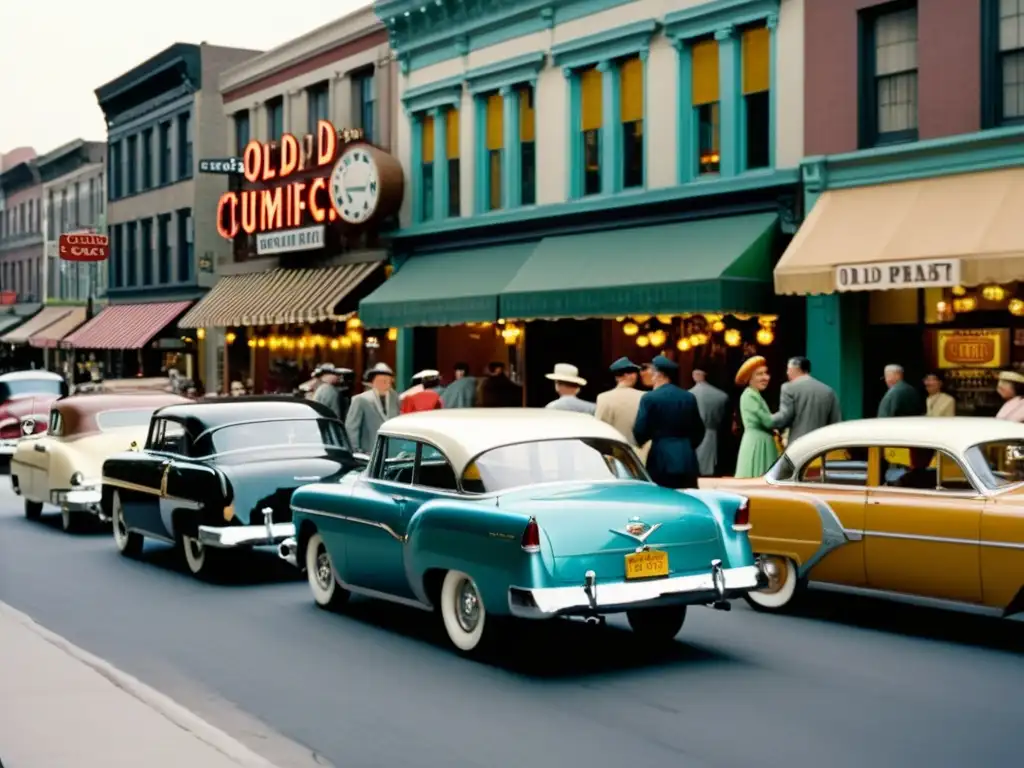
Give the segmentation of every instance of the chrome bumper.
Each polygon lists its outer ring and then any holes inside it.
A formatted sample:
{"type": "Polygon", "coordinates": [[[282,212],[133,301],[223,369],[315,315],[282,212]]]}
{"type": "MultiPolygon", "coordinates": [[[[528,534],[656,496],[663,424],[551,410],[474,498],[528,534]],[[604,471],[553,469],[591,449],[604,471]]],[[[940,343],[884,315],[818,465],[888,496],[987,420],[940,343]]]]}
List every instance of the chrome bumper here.
{"type": "Polygon", "coordinates": [[[251,525],[216,527],[212,526],[198,526],[198,539],[201,544],[214,548],[228,548],[252,546],[268,546],[278,544],[295,535],[295,527],[293,523],[275,523],[267,525],[251,525]]]}
{"type": "Polygon", "coordinates": [[[735,598],[760,587],[760,571],[757,566],[723,568],[716,562],[707,573],[631,582],[619,581],[600,583],[589,571],[584,585],[536,589],[509,587],[508,602],[511,614],[517,617],[531,619],[545,619],[560,616],[581,616],[621,612],[632,609],[671,604],[712,604],[735,598]]]}
{"type": "Polygon", "coordinates": [[[295,538],[288,538],[279,545],[278,552],[279,557],[295,567],[299,567],[297,559],[297,542],[295,538]]]}
{"type": "Polygon", "coordinates": [[[66,507],[72,511],[77,512],[87,512],[102,517],[101,507],[102,493],[99,488],[85,488],[63,492],[60,505],[66,507]]]}
{"type": "Polygon", "coordinates": [[[19,440],[20,439],[4,439],[0,441],[0,456],[13,456],[16,450],[19,440]]]}

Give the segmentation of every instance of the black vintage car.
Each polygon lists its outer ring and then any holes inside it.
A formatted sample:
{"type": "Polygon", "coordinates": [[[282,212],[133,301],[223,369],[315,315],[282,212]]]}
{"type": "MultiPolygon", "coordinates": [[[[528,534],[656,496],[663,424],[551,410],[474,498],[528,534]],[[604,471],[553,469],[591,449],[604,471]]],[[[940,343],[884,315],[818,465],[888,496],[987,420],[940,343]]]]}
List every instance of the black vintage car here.
{"type": "Polygon", "coordinates": [[[256,397],[227,399],[167,406],[154,412],[145,446],[111,456],[103,464],[102,504],[104,515],[111,518],[115,542],[122,555],[136,556],[142,551],[144,536],[179,546],[189,571],[200,577],[214,574],[224,550],[277,544],[294,535],[290,504],[292,492],[301,485],[338,478],[363,463],[351,452],[343,427],[331,411],[314,402],[287,397],[256,397]]]}

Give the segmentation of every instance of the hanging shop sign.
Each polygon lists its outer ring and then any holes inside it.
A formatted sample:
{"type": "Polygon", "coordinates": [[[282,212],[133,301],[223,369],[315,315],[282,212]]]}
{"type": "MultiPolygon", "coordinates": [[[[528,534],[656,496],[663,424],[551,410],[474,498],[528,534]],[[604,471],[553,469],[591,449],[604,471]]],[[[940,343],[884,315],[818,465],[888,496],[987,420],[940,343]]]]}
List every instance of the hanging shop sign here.
{"type": "Polygon", "coordinates": [[[967,330],[944,329],[937,332],[938,352],[938,367],[942,369],[961,368],[1000,368],[1005,366],[1009,359],[1010,334],[1008,329],[989,329],[967,330]]]}
{"type": "Polygon", "coordinates": [[[109,241],[107,235],[87,234],[60,234],[58,242],[58,252],[60,259],[77,262],[96,262],[108,260],[109,255],[109,241]]]}
{"type": "Polygon", "coordinates": [[[226,174],[242,174],[244,170],[244,165],[241,158],[233,157],[224,159],[200,159],[198,165],[199,173],[226,174]]]}
{"type": "Polygon", "coordinates": [[[858,264],[854,265],[840,265],[835,268],[835,288],[837,292],[948,287],[959,285],[961,277],[961,262],[957,259],[927,259],[919,260],[858,264]]]}
{"type": "Polygon", "coordinates": [[[257,250],[257,255],[267,255],[308,250],[325,247],[325,225],[314,225],[307,227],[291,230],[285,230],[278,232],[256,234],[257,250]]]}
{"type": "Polygon", "coordinates": [[[290,134],[282,135],[280,142],[249,142],[242,155],[243,175],[251,188],[224,193],[218,203],[218,232],[223,238],[232,239],[240,233],[255,235],[303,231],[339,225],[362,225],[397,212],[402,200],[403,180],[400,164],[391,155],[365,142],[361,131],[356,129],[337,130],[330,122],[320,120],[314,133],[300,139],[290,134]]]}

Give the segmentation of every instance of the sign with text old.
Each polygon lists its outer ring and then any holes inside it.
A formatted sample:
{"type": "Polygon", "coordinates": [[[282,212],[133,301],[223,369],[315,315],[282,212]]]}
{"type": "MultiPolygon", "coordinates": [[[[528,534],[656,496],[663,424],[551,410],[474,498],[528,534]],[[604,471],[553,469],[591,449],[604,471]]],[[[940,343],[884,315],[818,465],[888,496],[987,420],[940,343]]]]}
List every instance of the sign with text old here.
{"type": "Polygon", "coordinates": [[[109,240],[106,235],[88,234],[61,234],[58,241],[58,254],[61,260],[80,262],[97,262],[107,260],[109,256],[109,240]]]}
{"type": "Polygon", "coordinates": [[[961,263],[959,259],[927,259],[919,260],[842,265],[835,267],[835,288],[837,292],[951,287],[959,284],[961,277],[961,263]]]}
{"type": "Polygon", "coordinates": [[[1000,368],[1006,365],[1009,359],[1010,329],[981,329],[977,330],[965,329],[942,329],[937,332],[938,348],[938,367],[942,369],[961,368],[1000,368]]]}

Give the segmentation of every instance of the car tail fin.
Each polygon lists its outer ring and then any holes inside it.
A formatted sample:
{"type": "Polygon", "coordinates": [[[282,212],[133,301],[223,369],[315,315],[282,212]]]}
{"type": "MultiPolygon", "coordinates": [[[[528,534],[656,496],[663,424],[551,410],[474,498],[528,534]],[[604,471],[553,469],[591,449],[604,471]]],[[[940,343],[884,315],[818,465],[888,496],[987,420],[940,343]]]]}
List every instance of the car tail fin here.
{"type": "Polygon", "coordinates": [[[750,506],[748,498],[743,497],[735,513],[733,527],[733,531],[749,531],[752,527],[750,523],[750,506]]]}
{"type": "Polygon", "coordinates": [[[522,549],[526,552],[533,553],[540,551],[540,534],[539,527],[535,518],[531,516],[523,532],[521,542],[522,549]]]}

